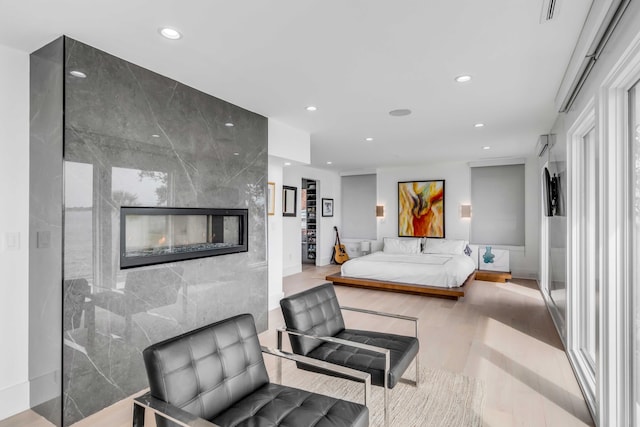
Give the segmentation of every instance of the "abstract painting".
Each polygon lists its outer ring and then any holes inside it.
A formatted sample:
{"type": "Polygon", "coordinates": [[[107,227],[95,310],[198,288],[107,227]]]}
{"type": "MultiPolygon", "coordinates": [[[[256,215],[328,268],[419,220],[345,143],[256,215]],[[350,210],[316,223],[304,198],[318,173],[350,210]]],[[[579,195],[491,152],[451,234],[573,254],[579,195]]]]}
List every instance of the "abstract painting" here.
{"type": "Polygon", "coordinates": [[[429,181],[420,181],[398,182],[398,236],[445,238],[444,207],[444,180],[431,180],[429,181]]]}

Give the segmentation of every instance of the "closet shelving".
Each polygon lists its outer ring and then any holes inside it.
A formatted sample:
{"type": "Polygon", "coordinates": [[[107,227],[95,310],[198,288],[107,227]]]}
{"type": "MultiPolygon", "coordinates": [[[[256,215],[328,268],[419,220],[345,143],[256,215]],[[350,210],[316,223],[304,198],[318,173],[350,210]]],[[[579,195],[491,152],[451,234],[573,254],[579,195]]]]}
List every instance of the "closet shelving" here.
{"type": "Polygon", "coordinates": [[[301,203],[302,219],[302,263],[315,264],[316,260],[317,218],[318,214],[317,209],[317,181],[309,179],[303,178],[301,187],[302,191],[301,203]]]}
{"type": "Polygon", "coordinates": [[[308,260],[316,260],[316,185],[315,181],[307,181],[306,194],[306,214],[307,224],[306,231],[307,251],[306,255],[308,260]]]}

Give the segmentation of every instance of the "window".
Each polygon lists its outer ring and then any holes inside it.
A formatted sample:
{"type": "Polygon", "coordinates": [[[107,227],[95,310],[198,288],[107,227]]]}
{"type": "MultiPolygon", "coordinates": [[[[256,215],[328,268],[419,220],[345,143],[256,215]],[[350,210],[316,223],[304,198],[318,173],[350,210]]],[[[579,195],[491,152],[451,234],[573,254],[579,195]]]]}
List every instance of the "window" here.
{"type": "Polygon", "coordinates": [[[471,198],[472,202],[471,242],[478,244],[488,244],[512,246],[525,246],[525,164],[511,164],[511,165],[471,167],[471,198]]]}
{"type": "Polygon", "coordinates": [[[342,183],[342,235],[348,238],[375,239],[377,235],[376,206],[376,174],[368,174],[366,175],[343,176],[341,179],[342,183]]]}

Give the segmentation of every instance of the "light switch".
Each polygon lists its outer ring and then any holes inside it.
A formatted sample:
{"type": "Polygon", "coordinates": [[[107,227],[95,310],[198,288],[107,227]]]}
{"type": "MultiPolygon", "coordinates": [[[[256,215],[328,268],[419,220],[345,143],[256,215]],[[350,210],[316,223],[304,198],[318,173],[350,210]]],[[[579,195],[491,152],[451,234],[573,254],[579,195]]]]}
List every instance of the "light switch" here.
{"type": "Polygon", "coordinates": [[[37,242],[36,247],[40,249],[42,249],[49,248],[51,244],[51,235],[50,231],[38,231],[37,234],[37,242]]]}
{"type": "Polygon", "coordinates": [[[16,251],[20,249],[20,233],[18,232],[6,232],[5,235],[5,249],[8,250],[16,251]]]}

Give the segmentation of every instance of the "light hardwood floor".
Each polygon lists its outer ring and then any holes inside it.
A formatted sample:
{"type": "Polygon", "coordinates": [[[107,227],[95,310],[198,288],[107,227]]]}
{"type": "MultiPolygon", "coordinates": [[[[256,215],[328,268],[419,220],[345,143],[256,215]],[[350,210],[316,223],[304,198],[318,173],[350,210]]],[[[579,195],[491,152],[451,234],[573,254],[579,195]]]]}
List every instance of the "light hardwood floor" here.
{"type": "MultiPolygon", "coordinates": [[[[550,317],[534,281],[514,279],[509,283],[503,284],[479,281],[472,283],[463,299],[455,301],[427,297],[343,287],[335,287],[341,305],[366,308],[420,317],[421,366],[445,370],[481,379],[485,387],[485,396],[483,418],[485,427],[518,426],[551,427],[590,426],[594,425],[550,317]]],[[[126,399],[78,423],[75,427],[123,427],[131,425],[131,399],[126,399]]],[[[317,267],[305,266],[303,272],[284,279],[284,294],[289,295],[325,282],[324,277],[338,270],[337,266],[317,267]]],[[[401,321],[379,321],[374,317],[360,314],[344,313],[348,327],[389,331],[412,334],[410,325],[401,321]]],[[[51,425],[33,412],[27,411],[0,423],[0,427],[42,427],[51,425]]],[[[260,335],[261,344],[275,347],[275,328],[283,324],[281,310],[272,310],[269,315],[269,330],[260,335]]]]}

